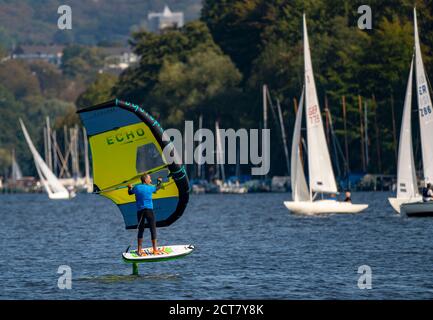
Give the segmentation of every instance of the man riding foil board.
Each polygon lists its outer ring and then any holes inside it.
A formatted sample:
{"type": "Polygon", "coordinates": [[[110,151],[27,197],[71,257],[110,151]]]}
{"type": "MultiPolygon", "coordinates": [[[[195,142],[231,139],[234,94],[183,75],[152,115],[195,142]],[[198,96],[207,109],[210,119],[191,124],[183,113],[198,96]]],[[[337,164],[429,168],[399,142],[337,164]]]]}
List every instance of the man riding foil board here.
{"type": "Polygon", "coordinates": [[[164,130],[155,118],[142,107],[131,102],[115,99],[103,103],[79,110],[78,113],[86,130],[87,139],[92,153],[92,164],[94,193],[109,199],[118,207],[127,230],[138,229],[138,250],[129,251],[129,247],[122,255],[124,261],[133,264],[133,273],[137,273],[137,264],[143,262],[151,262],[172,260],[183,257],[191,253],[195,248],[191,245],[170,245],[157,247],[156,227],[160,228],[172,226],[184,213],[188,203],[190,187],[188,177],[183,166],[175,162],[168,164],[164,155],[164,150],[169,150],[170,154],[177,155],[174,145],[164,139],[164,130]],[[150,227],[150,232],[152,237],[153,247],[147,248],[142,247],[142,238],[145,227],[150,227]],[[153,177],[157,172],[162,176],[168,177],[163,184],[153,185],[149,173],[153,177]],[[129,193],[124,189],[129,186],[129,193]]]}
{"type": "Polygon", "coordinates": [[[153,247],[153,254],[161,253],[157,247],[157,242],[156,223],[155,216],[153,210],[153,203],[152,198],[153,194],[157,192],[161,188],[162,184],[162,178],[159,177],[158,180],[157,185],[152,185],[152,180],[150,174],[144,174],[141,178],[142,183],[134,186],[128,185],[128,195],[136,194],[135,195],[137,210],[138,232],[137,240],[138,242],[137,255],[142,257],[142,250],[143,236],[145,225],[146,219],[150,227],[152,245],[153,247]]]}

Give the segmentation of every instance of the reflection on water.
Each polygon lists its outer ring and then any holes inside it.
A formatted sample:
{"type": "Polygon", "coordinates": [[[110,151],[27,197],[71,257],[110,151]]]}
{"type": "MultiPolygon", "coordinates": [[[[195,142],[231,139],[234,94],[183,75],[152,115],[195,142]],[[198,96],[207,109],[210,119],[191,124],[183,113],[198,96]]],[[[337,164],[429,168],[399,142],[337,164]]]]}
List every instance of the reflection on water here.
{"type": "Polygon", "coordinates": [[[99,282],[103,283],[130,282],[153,281],[174,281],[180,279],[182,275],[176,274],[141,274],[135,275],[129,274],[131,275],[105,275],[94,277],[85,277],[74,280],[80,282],[89,282],[89,283],[93,282],[97,283],[99,282]]]}

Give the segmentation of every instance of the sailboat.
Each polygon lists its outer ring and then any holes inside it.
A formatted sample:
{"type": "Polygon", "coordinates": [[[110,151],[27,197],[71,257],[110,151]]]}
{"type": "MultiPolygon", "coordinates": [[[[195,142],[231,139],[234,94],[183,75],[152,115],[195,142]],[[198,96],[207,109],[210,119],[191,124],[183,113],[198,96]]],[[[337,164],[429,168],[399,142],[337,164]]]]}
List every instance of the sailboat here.
{"type": "Polygon", "coordinates": [[[20,120],[20,124],[27,143],[30,150],[32,154],[35,164],[40,180],[46,191],[50,199],[69,199],[74,197],[76,193],[72,192],[70,193],[62,184],[54,174],[49,168],[40,155],[36,149],[21,118],[20,120]]]}
{"type": "MultiPolygon", "coordinates": [[[[433,182],[433,145],[432,141],[433,133],[433,114],[432,101],[430,96],[429,87],[422,58],[418,30],[416,8],[414,8],[414,18],[415,62],[417,98],[421,137],[421,145],[423,165],[423,172],[425,184],[433,182]]],[[[414,169],[413,159],[407,161],[407,155],[403,154],[411,151],[411,140],[410,145],[403,145],[402,158],[399,157],[399,171],[401,161],[405,166],[402,170],[410,171],[408,175],[414,185],[412,193],[414,194],[416,199],[411,199],[408,201],[402,201],[399,211],[393,206],[396,210],[409,216],[433,216],[433,201],[423,202],[416,191],[416,178],[414,174],[414,169]]],[[[402,135],[406,135],[406,139],[411,139],[411,136],[403,130],[402,135]]],[[[411,77],[408,85],[412,91],[411,77]]],[[[410,110],[410,106],[404,106],[406,107],[410,110]]],[[[399,199],[399,193],[396,198],[399,199]]],[[[406,120],[403,117],[403,122],[406,120]]]]}
{"type": "Polygon", "coordinates": [[[422,199],[418,192],[412,143],[411,124],[412,81],[414,58],[413,56],[410,68],[409,77],[407,85],[401,128],[400,135],[398,159],[397,172],[397,197],[391,198],[388,199],[394,210],[400,213],[401,204],[421,201],[422,199]]]}
{"type": "Polygon", "coordinates": [[[335,194],[338,192],[329,152],[326,141],[324,131],[317,95],[312,66],[305,15],[304,13],[303,20],[304,46],[304,68],[305,84],[300,101],[299,107],[296,118],[292,143],[291,167],[292,201],[285,201],[284,204],[292,213],[307,214],[348,213],[357,213],[366,209],[369,206],[365,204],[353,204],[349,202],[340,202],[330,199],[314,200],[318,194],[335,194]],[[309,176],[309,189],[307,186],[299,147],[301,140],[301,128],[304,99],[306,108],[308,162],[309,176]]]}

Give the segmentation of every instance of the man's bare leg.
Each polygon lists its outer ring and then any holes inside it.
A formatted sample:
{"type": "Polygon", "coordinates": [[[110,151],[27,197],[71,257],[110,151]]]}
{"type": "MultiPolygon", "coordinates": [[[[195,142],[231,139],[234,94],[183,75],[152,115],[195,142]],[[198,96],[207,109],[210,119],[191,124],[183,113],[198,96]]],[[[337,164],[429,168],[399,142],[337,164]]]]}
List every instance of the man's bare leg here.
{"type": "Polygon", "coordinates": [[[139,238],[138,240],[137,253],[138,256],[142,256],[141,251],[142,253],[142,244],[143,240],[141,237],[141,239],[139,238]]]}
{"type": "Polygon", "coordinates": [[[162,251],[158,250],[157,245],[157,239],[153,239],[155,240],[152,240],[153,252],[153,254],[157,254],[161,252],[162,251]]]}

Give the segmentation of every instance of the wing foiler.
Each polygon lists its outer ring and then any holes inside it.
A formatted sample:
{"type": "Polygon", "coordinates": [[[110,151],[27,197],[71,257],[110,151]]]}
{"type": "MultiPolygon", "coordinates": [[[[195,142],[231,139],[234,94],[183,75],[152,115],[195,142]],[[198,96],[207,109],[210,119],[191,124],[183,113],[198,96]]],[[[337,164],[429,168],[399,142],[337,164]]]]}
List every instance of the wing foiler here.
{"type": "Polygon", "coordinates": [[[140,176],[144,173],[149,173],[155,182],[158,176],[163,178],[163,187],[154,196],[154,211],[157,222],[157,227],[169,226],[183,214],[189,199],[189,182],[184,167],[180,164],[166,162],[163,156],[163,150],[167,146],[175,153],[173,144],[162,139],[164,131],[158,122],[140,106],[118,99],[77,111],[86,129],[92,156],[94,187],[94,192],[112,200],[120,209],[127,229],[135,229],[138,223],[136,213],[135,195],[128,195],[127,184],[140,184],[140,176]]]}

